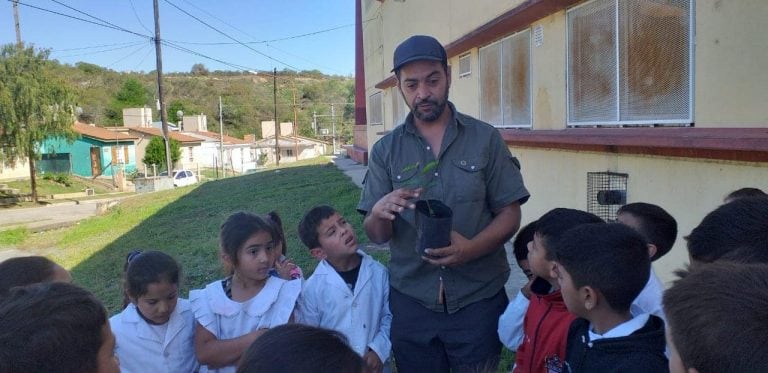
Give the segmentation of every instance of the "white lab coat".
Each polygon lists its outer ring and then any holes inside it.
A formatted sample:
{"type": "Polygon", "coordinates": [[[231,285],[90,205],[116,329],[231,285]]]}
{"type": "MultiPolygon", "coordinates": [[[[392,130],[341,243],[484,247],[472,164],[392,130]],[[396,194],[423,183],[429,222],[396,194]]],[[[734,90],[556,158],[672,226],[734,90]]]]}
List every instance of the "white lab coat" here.
{"type": "Polygon", "coordinates": [[[120,313],[110,318],[110,326],[116,338],[116,344],[115,353],[119,359],[121,372],[125,373],[138,372],[144,373],[187,372],[196,371],[198,364],[194,350],[194,316],[189,303],[186,299],[179,298],[176,306],[168,322],[165,337],[162,343],[149,324],[138,314],[135,304],[130,304],[120,313]]]}
{"type": "Polygon", "coordinates": [[[298,309],[298,321],[305,324],[339,331],[347,337],[352,348],[362,357],[370,347],[386,366],[391,351],[390,330],[392,315],[389,308],[389,286],[387,270],[382,264],[358,249],[358,254],[363,257],[353,293],[338,273],[325,259],[321,261],[310,278],[306,281],[300,297],[298,309]]]}
{"type": "MultiPolygon", "coordinates": [[[[238,302],[230,299],[225,293],[220,279],[209,284],[203,289],[194,290],[190,291],[190,300],[196,321],[220,340],[236,338],[255,330],[266,328],[272,328],[288,322],[296,306],[296,302],[301,290],[301,280],[295,280],[287,281],[273,276],[269,276],[266,283],[256,296],[244,302],[238,302]]],[[[202,365],[199,372],[235,373],[236,369],[235,365],[214,369],[202,365]]]]}

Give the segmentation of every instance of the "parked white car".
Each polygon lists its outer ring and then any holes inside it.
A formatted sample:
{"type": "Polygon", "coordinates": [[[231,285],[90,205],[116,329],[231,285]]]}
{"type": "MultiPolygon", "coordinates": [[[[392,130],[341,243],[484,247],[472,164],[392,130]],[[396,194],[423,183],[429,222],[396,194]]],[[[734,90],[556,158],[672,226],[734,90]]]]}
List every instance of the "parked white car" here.
{"type": "MultiPolygon", "coordinates": [[[[192,171],[188,170],[173,170],[173,183],[176,187],[192,185],[197,183],[198,179],[196,175],[192,171]]],[[[166,176],[167,172],[163,171],[159,176],[166,176]]]]}

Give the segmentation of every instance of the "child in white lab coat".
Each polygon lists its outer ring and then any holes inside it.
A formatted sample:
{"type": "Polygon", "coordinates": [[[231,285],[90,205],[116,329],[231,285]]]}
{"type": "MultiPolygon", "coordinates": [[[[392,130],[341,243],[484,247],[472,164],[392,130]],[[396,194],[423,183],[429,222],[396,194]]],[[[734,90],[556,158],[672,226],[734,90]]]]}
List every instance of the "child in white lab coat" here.
{"type": "Polygon", "coordinates": [[[196,321],[195,332],[195,351],[200,363],[202,372],[235,372],[237,363],[248,347],[268,329],[291,322],[298,297],[301,290],[301,281],[283,279],[269,275],[282,253],[279,247],[280,236],[275,225],[268,218],[245,212],[237,212],[228,217],[220,229],[220,256],[230,275],[222,280],[217,280],[209,284],[205,288],[191,291],[190,300],[196,321]]]}
{"type": "Polygon", "coordinates": [[[389,308],[389,286],[387,269],[380,263],[359,249],[353,227],[333,207],[322,205],[313,208],[306,213],[299,225],[299,235],[303,242],[310,250],[311,255],[321,261],[306,283],[299,301],[298,321],[305,324],[339,331],[347,337],[351,346],[363,359],[369,372],[389,371],[388,362],[391,349],[390,330],[392,315],[389,308]]]}
{"type": "Polygon", "coordinates": [[[179,288],[180,266],[171,256],[159,251],[135,251],[128,255],[124,282],[125,292],[130,302],[124,310],[110,319],[110,324],[116,339],[115,352],[119,360],[122,373],[139,372],[191,372],[197,369],[198,365],[194,352],[194,318],[189,302],[185,299],[179,298],[179,288]]]}

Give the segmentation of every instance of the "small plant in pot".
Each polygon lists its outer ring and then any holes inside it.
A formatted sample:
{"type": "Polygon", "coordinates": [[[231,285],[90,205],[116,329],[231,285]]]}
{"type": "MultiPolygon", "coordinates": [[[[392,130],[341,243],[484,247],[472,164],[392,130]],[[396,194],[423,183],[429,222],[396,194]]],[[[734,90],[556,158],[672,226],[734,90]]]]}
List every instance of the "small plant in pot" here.
{"type": "MultiPolygon", "coordinates": [[[[420,199],[415,204],[415,220],[418,242],[416,249],[420,255],[426,256],[424,250],[445,247],[451,244],[450,236],[452,229],[452,212],[451,208],[438,199],[420,199]]],[[[412,179],[406,185],[412,188],[422,188],[423,194],[437,182],[432,174],[438,165],[438,161],[436,160],[424,165],[412,179]]],[[[405,168],[401,171],[406,172],[420,168],[420,163],[418,162],[405,168]]]]}

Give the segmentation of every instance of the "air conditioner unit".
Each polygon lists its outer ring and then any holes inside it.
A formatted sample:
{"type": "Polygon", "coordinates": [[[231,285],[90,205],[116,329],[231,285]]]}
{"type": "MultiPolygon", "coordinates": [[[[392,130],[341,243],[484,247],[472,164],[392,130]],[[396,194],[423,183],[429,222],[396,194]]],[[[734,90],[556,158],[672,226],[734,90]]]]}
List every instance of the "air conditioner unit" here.
{"type": "Polygon", "coordinates": [[[617,217],[617,211],[622,205],[626,204],[627,198],[627,188],[628,174],[611,172],[587,172],[587,211],[594,214],[607,221],[615,221],[617,217]]]}
{"type": "Polygon", "coordinates": [[[321,136],[322,135],[329,135],[329,129],[325,128],[324,128],[320,129],[321,136]]]}

